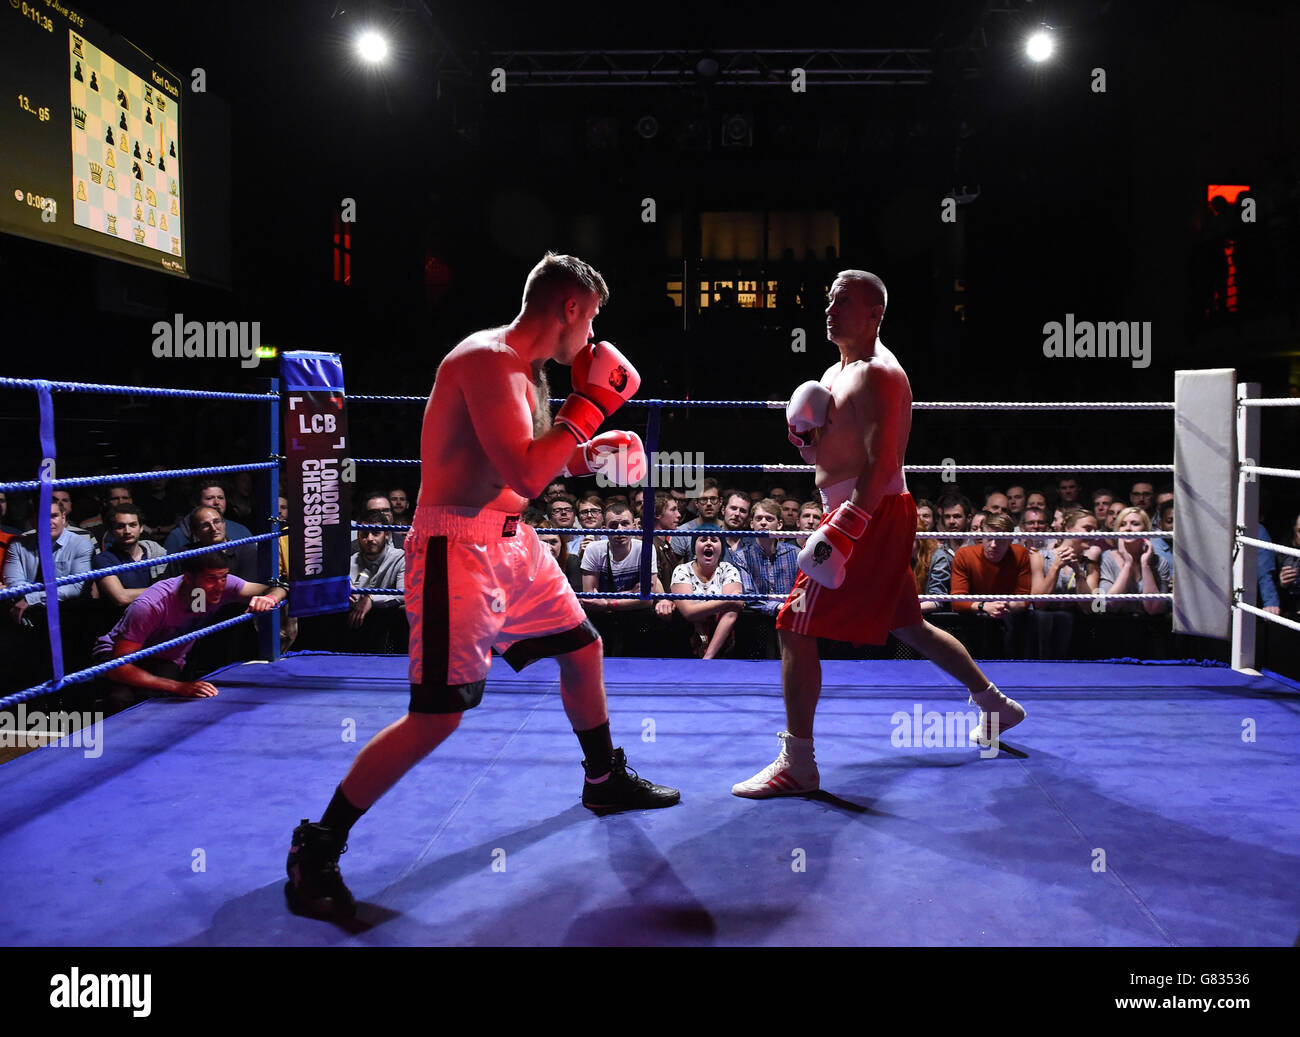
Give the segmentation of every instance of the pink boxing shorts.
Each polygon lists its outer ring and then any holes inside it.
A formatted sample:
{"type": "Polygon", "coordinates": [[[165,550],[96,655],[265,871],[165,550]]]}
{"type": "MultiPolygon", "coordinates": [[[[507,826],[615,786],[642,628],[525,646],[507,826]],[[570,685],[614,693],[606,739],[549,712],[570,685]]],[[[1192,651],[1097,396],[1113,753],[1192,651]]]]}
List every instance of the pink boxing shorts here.
{"type": "MultiPolygon", "coordinates": [[[[792,591],[777,613],[776,627],[791,632],[858,644],[884,644],[890,631],[920,622],[922,616],[911,565],[911,553],[916,531],[916,508],[912,497],[906,492],[883,497],[862,537],[857,541],[847,564],[845,581],[835,590],[818,584],[800,570],[792,591]]],[[[823,523],[830,519],[829,510],[823,518],[823,523]]]]}
{"type": "Polygon", "coordinates": [[[409,649],[410,711],[416,713],[459,713],[480,704],[494,648],[517,671],[536,659],[574,652],[599,638],[551,552],[516,514],[446,506],[420,506],[405,541],[405,603],[410,629],[409,649]]]}

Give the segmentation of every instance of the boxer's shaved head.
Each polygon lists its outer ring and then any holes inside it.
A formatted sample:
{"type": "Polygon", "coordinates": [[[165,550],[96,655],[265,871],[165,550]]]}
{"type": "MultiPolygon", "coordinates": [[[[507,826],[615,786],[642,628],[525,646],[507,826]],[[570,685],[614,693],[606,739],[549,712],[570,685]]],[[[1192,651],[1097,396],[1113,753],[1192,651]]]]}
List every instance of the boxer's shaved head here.
{"type": "Polygon", "coordinates": [[[863,293],[863,297],[871,305],[887,306],[887,291],[883,281],[877,275],[861,270],[853,269],[842,271],[837,275],[836,280],[844,281],[863,293]]]}
{"type": "Polygon", "coordinates": [[[594,295],[600,308],[608,303],[609,290],[601,274],[588,264],[576,257],[549,253],[529,273],[523,294],[523,308],[544,311],[560,308],[569,297],[594,295]]]}

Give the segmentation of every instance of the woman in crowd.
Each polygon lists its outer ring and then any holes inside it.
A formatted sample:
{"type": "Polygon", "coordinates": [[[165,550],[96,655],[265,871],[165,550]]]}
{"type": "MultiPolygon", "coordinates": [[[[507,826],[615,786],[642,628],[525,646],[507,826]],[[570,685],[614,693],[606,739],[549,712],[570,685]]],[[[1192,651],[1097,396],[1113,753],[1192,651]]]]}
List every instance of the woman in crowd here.
{"type": "MultiPolygon", "coordinates": [[[[694,561],[677,566],[672,577],[672,592],[682,594],[742,594],[743,587],[738,570],[729,562],[721,561],[723,549],[720,534],[709,534],[696,537],[694,561]]],[[[693,601],[680,599],[676,601],[678,613],[694,625],[695,635],[693,641],[696,656],[706,659],[716,658],[734,645],[734,629],[743,602],[723,600],[693,601]]]]}
{"type": "Polygon", "coordinates": [[[557,532],[552,532],[556,527],[551,526],[549,522],[541,522],[536,527],[539,539],[550,548],[559,565],[575,592],[581,592],[583,588],[580,564],[581,557],[568,551],[566,539],[557,532]]]}
{"type": "MultiPolygon", "coordinates": [[[[1102,558],[1099,589],[1104,594],[1146,594],[1169,593],[1171,571],[1168,563],[1156,554],[1149,540],[1136,538],[1118,540],[1116,548],[1105,552],[1102,558]]],[[[1149,532],[1151,528],[1150,519],[1144,509],[1127,506],[1115,515],[1114,532],[1149,532]]],[[[1149,616],[1171,611],[1171,602],[1165,601],[1126,602],[1108,605],[1108,611],[1145,611],[1149,616]]]]}

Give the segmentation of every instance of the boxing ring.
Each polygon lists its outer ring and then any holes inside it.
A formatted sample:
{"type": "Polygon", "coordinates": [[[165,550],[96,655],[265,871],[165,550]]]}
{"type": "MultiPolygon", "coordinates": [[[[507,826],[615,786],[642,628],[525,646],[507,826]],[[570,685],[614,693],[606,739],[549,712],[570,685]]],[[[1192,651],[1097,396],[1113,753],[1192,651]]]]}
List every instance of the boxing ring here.
{"type": "MultiPolygon", "coordinates": [[[[222,690],[211,700],[152,699],[104,720],[94,749],[55,742],[0,765],[0,938],[12,946],[440,946],[687,945],[748,946],[1291,946],[1300,928],[1294,862],[1300,850],[1291,771],[1300,750],[1300,683],[1252,669],[1252,622],[1281,620],[1253,607],[1253,581],[1236,582],[1220,605],[1235,626],[1233,667],[1191,662],[981,662],[984,672],[1030,714],[995,754],[949,741],[966,692],[927,661],[827,660],[817,724],[821,793],[759,802],[732,797],[729,788],[771,758],[774,734],[785,725],[778,664],[770,661],[606,658],[605,677],[614,742],[645,777],[681,788],[680,807],[596,818],[578,802],[583,772],[549,659],[518,673],[495,664],[481,706],[356,825],[341,865],[359,904],[356,920],[341,926],[290,915],[282,895],[289,832],[302,816],[317,816],[362,744],[407,709],[406,658],[298,652],[279,658],[276,623],[260,630],[265,659],[228,666],[207,677],[222,690]]],[[[1251,464],[1252,415],[1277,402],[1249,398],[1222,416],[1237,430],[1234,561],[1226,548],[1220,565],[1245,580],[1256,475],[1298,478],[1300,474],[1251,464]]],[[[269,414],[265,459],[234,466],[176,470],[178,476],[246,469],[262,473],[259,508],[275,501],[279,396],[274,385],[251,398],[269,414]]],[[[1174,465],[957,466],[957,472],[1174,471],[1174,465]]],[[[53,680],[0,700],[8,710],[103,672],[63,673],[52,631],[53,680]]],[[[51,394],[70,384],[0,382],[0,388],[35,390],[42,401],[42,457],[54,458],[51,394]]],[[[671,406],[785,406],[767,402],[645,401],[647,453],[657,451],[659,412],[671,406]]],[[[53,488],[91,484],[43,465],[39,479],[2,488],[39,491],[46,514],[53,488]]],[[[918,404],[917,408],[1173,408],[1174,404],[918,404]]],[[[704,465],[705,470],[805,473],[809,466],[704,465]]],[[[276,579],[275,532],[257,537],[270,580],[276,579]]],[[[646,486],[643,535],[653,535],[653,488],[646,486]]],[[[425,401],[425,397],[349,397],[352,403],[425,401]]],[[[1016,595],[945,596],[941,600],[1008,600],[1016,595]]],[[[409,459],[358,458],[357,464],[416,464],[409,459]]],[[[99,478],[115,483],[158,477],[158,473],[99,478]]],[[[86,391],[177,392],[96,386],[86,391]]]]}

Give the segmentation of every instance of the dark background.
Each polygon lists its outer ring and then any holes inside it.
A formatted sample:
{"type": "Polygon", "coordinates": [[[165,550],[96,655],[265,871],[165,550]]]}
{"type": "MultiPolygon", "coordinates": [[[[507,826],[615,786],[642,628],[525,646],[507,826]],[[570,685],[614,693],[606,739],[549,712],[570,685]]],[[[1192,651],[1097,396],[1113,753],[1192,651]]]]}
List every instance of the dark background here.
{"type": "MultiPolygon", "coordinates": [[[[697,235],[701,212],[830,210],[839,217],[839,256],[813,272],[860,266],[883,276],[891,296],[881,336],[908,368],[916,400],[1172,400],[1175,369],[1229,366],[1273,396],[1300,392],[1295,283],[1300,260],[1300,198],[1293,43],[1300,14],[1266,3],[915,2],[901,10],[811,3],[703,10],[671,5],[574,6],[565,13],[494,3],[192,2],[161,11],[157,2],[95,1],[81,8],[177,70],[206,69],[210,109],[229,112],[229,195],[219,163],[188,180],[189,206],[231,207],[229,286],[187,281],[7,236],[0,239],[4,375],[185,387],[250,388],[272,365],[249,374],[232,361],[154,359],[151,327],[157,319],[260,320],[264,343],[341,352],[350,392],[426,395],[440,358],[467,332],[513,318],[526,273],[546,249],[579,254],[603,271],[614,292],[596,333],[620,344],[644,374],[643,396],[779,400],[834,359],[815,292],[795,312],[682,308],[665,303],[668,279],[778,278],[778,256],[744,263],[711,258],[697,235]],[[923,85],[743,86],[727,68],[712,85],[688,74],[670,86],[541,86],[513,50],[601,50],[922,47],[923,85]],[[1151,321],[1154,359],[1144,371],[1124,359],[1045,359],[1042,326],[1069,313],[1088,321],[1151,321]],[[397,49],[381,74],[357,66],[348,42],[362,21],[383,25],[397,49]],[[356,199],[349,285],[333,280],[333,236],[342,198],[356,199]],[[1207,184],[1249,184],[1258,222],[1207,207],[1207,184]],[[1054,26],[1062,48],[1057,60],[1033,67],[1020,55],[1025,33],[1042,21],[1054,26]],[[1215,302],[1227,239],[1236,258],[1236,309],[1215,302]],[[939,220],[941,197],[964,185],[979,194],[950,225],[939,220]],[[724,119],[740,113],[749,121],[740,147],[722,145],[724,119]],[[643,141],[634,127],[648,113],[659,121],[658,137],[643,141]],[[505,94],[490,92],[490,68],[510,69],[505,94]],[[808,352],[790,351],[793,326],[809,328],[808,352]],[[645,197],[656,199],[658,222],[641,222],[645,197]],[[1106,70],[1106,93],[1090,90],[1094,67],[1106,70]]],[[[255,406],[58,397],[60,475],[251,460],[255,406]]],[[[944,415],[922,412],[914,423],[910,463],[1170,463],[1171,414],[944,415]]],[[[663,449],[703,451],[707,462],[798,462],[775,415],[763,410],[666,414],[663,449]]],[[[420,407],[354,403],[350,415],[360,455],[415,457],[420,407]]],[[[39,459],[32,393],[0,395],[3,478],[32,478],[39,459]]],[[[1295,467],[1296,411],[1268,411],[1262,464],[1295,467]]],[[[1264,480],[1264,516],[1280,538],[1298,510],[1293,485],[1264,480]]],[[[1084,475],[1085,486],[1128,484],[1084,475]]]]}

